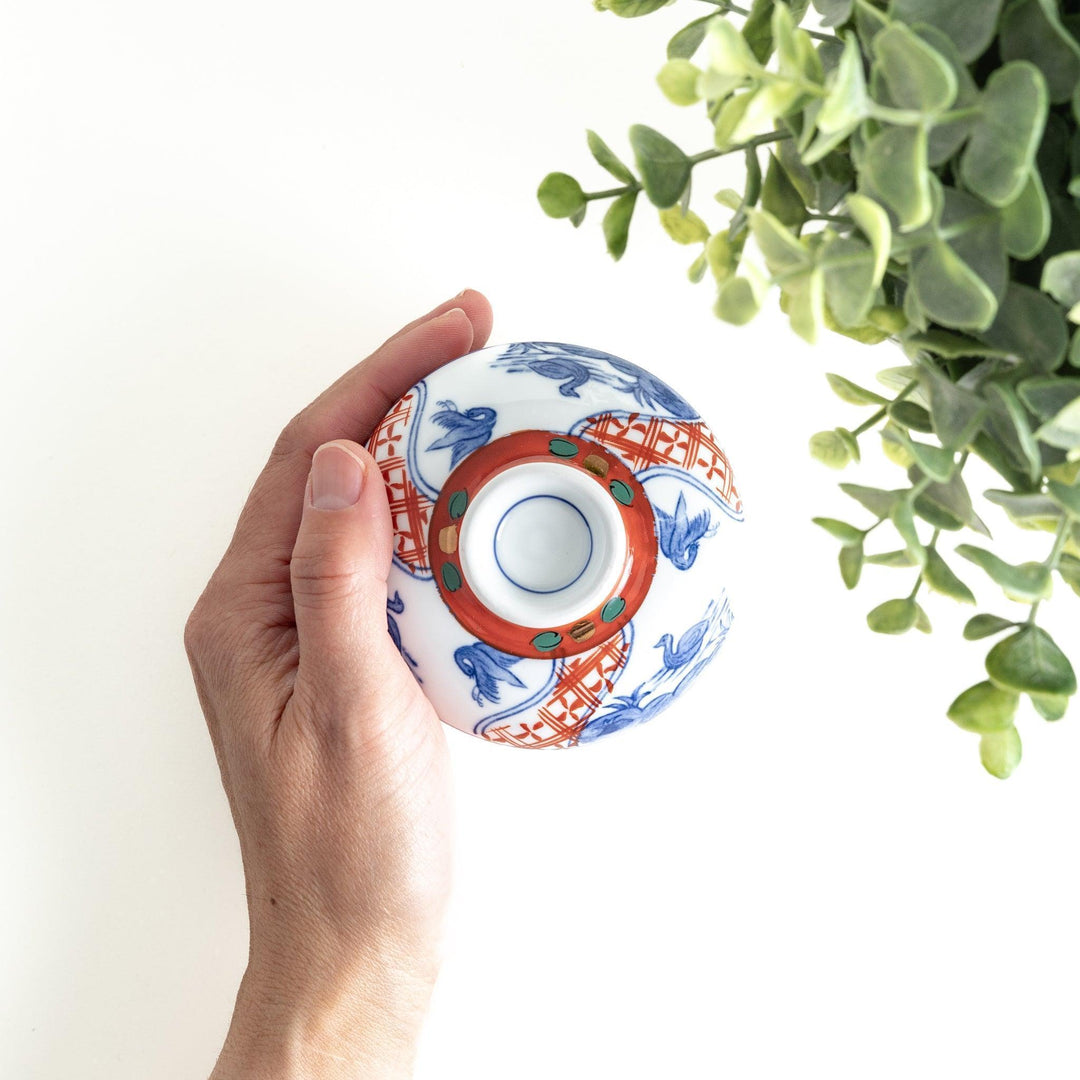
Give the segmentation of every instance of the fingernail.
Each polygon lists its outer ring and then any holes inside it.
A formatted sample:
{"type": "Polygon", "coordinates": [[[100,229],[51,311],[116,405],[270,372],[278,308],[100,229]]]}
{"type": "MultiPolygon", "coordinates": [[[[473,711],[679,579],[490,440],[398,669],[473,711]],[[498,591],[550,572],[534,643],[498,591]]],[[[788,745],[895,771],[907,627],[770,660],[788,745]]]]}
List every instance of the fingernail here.
{"type": "Polygon", "coordinates": [[[458,299],[463,296],[464,296],[467,291],[469,291],[468,287],[467,287],[457,294],[453,299],[458,299]]]}
{"type": "Polygon", "coordinates": [[[319,510],[338,510],[354,505],[358,500],[363,486],[364,472],[362,463],[349,451],[334,444],[326,444],[318,448],[314,456],[311,471],[311,506],[319,510]]]}

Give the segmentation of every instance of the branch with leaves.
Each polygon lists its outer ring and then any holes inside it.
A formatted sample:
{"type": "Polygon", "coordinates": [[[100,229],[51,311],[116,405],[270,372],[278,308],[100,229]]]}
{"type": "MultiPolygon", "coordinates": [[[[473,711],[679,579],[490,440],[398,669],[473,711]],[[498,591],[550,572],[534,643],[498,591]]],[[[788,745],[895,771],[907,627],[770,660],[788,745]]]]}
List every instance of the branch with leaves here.
{"type": "MultiPolygon", "coordinates": [[[[812,435],[809,452],[834,469],[861,460],[860,440],[873,435],[907,481],[891,491],[844,483],[840,488],[874,517],[865,528],[829,517],[814,520],[838,540],[841,580],[854,589],[866,564],[914,571],[910,591],[871,610],[866,621],[875,633],[930,632],[930,619],[917,598],[922,587],[971,605],[976,597],[940,551],[942,537],[969,529],[991,541],[962,476],[972,454],[998,472],[1004,485],[984,493],[1016,526],[1052,535],[1044,560],[1011,565],[986,546],[958,543],[951,553],[977,566],[1011,601],[1028,607],[1026,618],[978,613],[965,626],[965,639],[999,638],[985,658],[987,679],[961,692],[947,711],[957,725],[980,736],[981,762],[994,776],[1007,777],[1019,762],[1022,745],[1014,722],[1022,694],[1045,720],[1061,719],[1077,686],[1072,664],[1035,617],[1057,578],[1080,595],[1080,84],[1080,3],[1042,0],[813,0],[821,28],[804,28],[809,0],[752,0],[749,7],[707,0],[709,10],[673,35],[656,82],[673,105],[703,107],[713,145],[692,155],[652,128],[635,124],[628,132],[635,168],[625,164],[595,132],[588,131],[589,151],[619,185],[588,193],[567,173],[549,173],[537,189],[543,211],[580,227],[592,202],[608,202],[601,224],[609,254],[621,259],[641,194],[656,208],[661,226],[679,244],[702,246],[687,272],[694,284],[712,275],[715,315],[738,326],[751,321],[773,289],[794,332],[812,344],[828,329],[867,344],[896,343],[907,361],[877,375],[891,397],[829,374],[830,386],[846,403],[873,410],[863,422],[812,435]],[[716,230],[690,209],[692,181],[700,164],[733,153],[745,162],[744,187],[714,193],[727,221],[716,230]],[[866,540],[882,526],[897,537],[892,549],[866,553],[866,540]]],[[[595,7],[628,18],[650,14],[675,0],[595,0],[595,7]]]]}

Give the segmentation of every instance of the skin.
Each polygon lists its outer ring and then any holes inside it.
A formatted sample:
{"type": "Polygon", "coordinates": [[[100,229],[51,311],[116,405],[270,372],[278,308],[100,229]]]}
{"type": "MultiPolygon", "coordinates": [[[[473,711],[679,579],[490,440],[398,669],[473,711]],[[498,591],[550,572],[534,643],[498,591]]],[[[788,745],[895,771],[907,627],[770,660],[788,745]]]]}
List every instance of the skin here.
{"type": "Polygon", "coordinates": [[[409,387],[437,367],[486,344],[492,321],[491,305],[479,292],[467,290],[405,327],[303,409],[283,430],[239,517],[233,538],[186,622],[185,645],[238,835],[245,874],[250,926],[249,958],[229,1030],[211,1080],[410,1076],[419,1031],[439,967],[441,935],[451,880],[451,780],[443,728],[387,634],[386,605],[393,532],[380,471],[362,445],[390,405],[409,387]]]}

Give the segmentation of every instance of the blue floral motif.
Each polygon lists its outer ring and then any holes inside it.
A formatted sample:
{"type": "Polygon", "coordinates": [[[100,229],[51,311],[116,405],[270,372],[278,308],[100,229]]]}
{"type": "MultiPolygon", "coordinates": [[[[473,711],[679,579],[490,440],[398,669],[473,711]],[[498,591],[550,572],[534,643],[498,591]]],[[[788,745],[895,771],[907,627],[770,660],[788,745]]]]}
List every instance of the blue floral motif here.
{"type": "Polygon", "coordinates": [[[404,602],[401,598],[399,592],[395,590],[393,597],[387,599],[387,622],[389,634],[395,646],[411,668],[414,669],[418,666],[417,662],[402,645],[400,630],[393,615],[403,613],[405,606],[404,602]]]}
{"type": "Polygon", "coordinates": [[[559,392],[563,397],[579,398],[578,389],[592,380],[633,396],[642,408],[682,419],[696,419],[699,415],[685,400],[660,380],[636,365],[599,351],[566,344],[549,342],[528,342],[511,345],[495,363],[510,373],[530,372],[560,382],[559,392]]]}
{"type": "Polygon", "coordinates": [[[496,417],[496,411],[489,407],[473,407],[461,412],[452,401],[445,400],[437,402],[442,408],[431,416],[431,421],[446,430],[446,434],[427,447],[428,451],[451,448],[451,467],[456,466],[464,457],[490,440],[496,417]]]}
{"type": "Polygon", "coordinates": [[[663,649],[662,665],[653,675],[646,679],[628,696],[615,696],[606,703],[602,711],[586,724],[578,738],[578,742],[589,742],[627,727],[647,722],[678,698],[696,679],[722,645],[731,624],[731,608],[726,599],[722,606],[712,602],[701,620],[684,632],[676,645],[672,634],[665,633],[655,647],[663,649]]]}
{"type": "Polygon", "coordinates": [[[696,558],[700,541],[715,534],[718,526],[711,523],[711,515],[708,508],[691,518],[687,514],[684,494],[680,491],[674,513],[669,515],[654,503],[653,507],[659,530],[659,542],[662,553],[680,570],[689,570],[696,558]]]}
{"type": "Polygon", "coordinates": [[[499,682],[505,682],[511,686],[521,687],[525,685],[509,668],[520,661],[521,657],[502,652],[482,642],[477,642],[471,645],[457,648],[454,653],[455,662],[463,673],[474,680],[472,695],[477,704],[483,705],[485,701],[498,703],[500,693],[499,682]]]}

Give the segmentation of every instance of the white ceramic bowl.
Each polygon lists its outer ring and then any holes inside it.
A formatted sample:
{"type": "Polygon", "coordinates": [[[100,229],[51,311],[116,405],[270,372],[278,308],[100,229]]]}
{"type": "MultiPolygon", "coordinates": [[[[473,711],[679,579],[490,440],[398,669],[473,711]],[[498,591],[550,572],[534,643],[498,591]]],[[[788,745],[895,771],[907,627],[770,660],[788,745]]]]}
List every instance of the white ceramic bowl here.
{"type": "Polygon", "coordinates": [[[693,407],[658,378],[632,363],[599,351],[563,343],[531,342],[488,347],[443,366],[408,391],[383,418],[368,442],[386,484],[396,534],[388,595],[388,631],[444,722],[489,741],[524,747],[573,747],[652,718],[675,700],[716,654],[732,622],[724,534],[744,516],[728,459],[693,407]]]}

